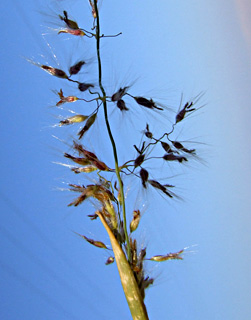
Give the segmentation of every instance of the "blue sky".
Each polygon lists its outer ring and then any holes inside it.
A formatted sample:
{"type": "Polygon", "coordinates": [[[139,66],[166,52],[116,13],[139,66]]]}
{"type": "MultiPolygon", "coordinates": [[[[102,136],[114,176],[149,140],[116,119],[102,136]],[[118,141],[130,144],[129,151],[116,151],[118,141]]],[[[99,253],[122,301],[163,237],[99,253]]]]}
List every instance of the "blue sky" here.
{"type": "MultiPolygon", "coordinates": [[[[157,1],[126,1],[103,1],[100,10],[102,32],[109,34],[123,32],[121,37],[103,40],[102,47],[104,77],[108,92],[112,92],[121,85],[132,84],[132,93],[158,99],[176,112],[179,107],[182,92],[184,100],[189,100],[201,92],[206,92],[199,102],[204,107],[187,119],[175,138],[188,143],[193,141],[200,159],[192,161],[184,167],[161,167],[162,172],[176,187],[175,191],[184,201],[169,201],[152,192],[136,192],[146,208],[140,227],[136,234],[139,243],[148,245],[149,255],[172,252],[188,247],[183,261],[171,261],[161,264],[146,264],[150,274],[156,278],[155,285],[146,292],[146,303],[150,319],[222,320],[249,319],[251,315],[250,308],[250,189],[250,105],[251,55],[249,14],[251,9],[248,1],[157,1]]],[[[98,221],[90,222],[85,216],[96,209],[91,205],[68,209],[67,205],[75,195],[61,190],[69,182],[81,182],[81,178],[72,176],[66,168],[52,162],[64,162],[63,153],[70,151],[70,144],[76,129],[60,128],[54,126],[65,113],[52,107],[58,100],[53,90],[59,90],[63,80],[55,79],[26,61],[25,57],[41,63],[57,63],[65,69],[80,53],[90,61],[86,76],[88,80],[95,81],[95,61],[94,41],[73,39],[63,35],[59,44],[59,37],[46,27],[56,28],[57,6],[67,10],[87,30],[91,25],[91,13],[87,1],[54,1],[50,15],[45,2],[12,0],[7,6],[1,2],[2,21],[1,44],[1,110],[2,114],[1,135],[1,178],[0,201],[1,205],[0,310],[0,319],[91,319],[131,319],[115,265],[103,265],[110,253],[94,248],[71,232],[76,231],[109,243],[109,239],[98,221]],[[51,47],[55,47],[56,61],[50,48],[42,38],[41,33],[49,33],[46,38],[51,47]]],[[[112,128],[116,134],[121,133],[121,138],[116,138],[121,153],[124,149],[124,143],[134,143],[133,127],[140,134],[140,118],[134,110],[128,118],[111,111],[112,128]]],[[[108,163],[112,163],[109,146],[89,136],[86,143],[95,151],[97,147],[108,163]]],[[[156,114],[146,116],[156,130],[170,124],[169,119],[156,114]]],[[[105,139],[105,131],[101,118],[95,128],[96,135],[105,139]]],[[[129,180],[128,185],[131,191],[139,187],[129,180]]],[[[70,85],[65,90],[75,90],[70,85]]],[[[140,205],[134,199],[133,206],[140,205]]]]}

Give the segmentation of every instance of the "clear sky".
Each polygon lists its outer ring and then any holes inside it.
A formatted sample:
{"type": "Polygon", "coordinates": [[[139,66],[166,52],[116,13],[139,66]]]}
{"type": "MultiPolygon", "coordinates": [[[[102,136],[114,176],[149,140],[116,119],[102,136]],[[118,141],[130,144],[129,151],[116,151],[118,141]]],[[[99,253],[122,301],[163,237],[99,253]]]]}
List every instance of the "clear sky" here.
{"type": "MultiPolygon", "coordinates": [[[[249,1],[218,0],[204,1],[193,0],[161,1],[103,1],[100,10],[102,34],[124,33],[119,37],[102,41],[104,77],[108,92],[112,92],[120,86],[134,83],[131,90],[136,94],[156,98],[176,112],[179,107],[182,92],[184,100],[189,100],[201,92],[205,93],[198,103],[202,108],[191,116],[175,137],[196,147],[199,158],[182,167],[161,167],[164,176],[176,187],[175,191],[184,201],[170,201],[153,192],[137,193],[144,201],[146,209],[136,235],[139,243],[148,245],[149,254],[164,254],[188,247],[182,261],[169,261],[159,265],[148,263],[147,268],[156,281],[146,293],[146,303],[150,319],[215,320],[251,319],[250,300],[251,270],[250,246],[251,242],[250,191],[250,112],[251,56],[250,20],[251,6],[249,1]]],[[[106,320],[131,319],[120,283],[116,265],[104,266],[109,253],[95,248],[77,237],[72,231],[76,231],[109,244],[108,237],[98,221],[90,222],[86,216],[95,210],[92,205],[84,205],[78,208],[66,207],[75,195],[61,190],[70,182],[81,182],[81,177],[74,177],[67,169],[52,162],[64,162],[63,153],[69,151],[74,129],[54,127],[64,113],[54,107],[57,97],[53,91],[61,88],[62,80],[54,78],[27,62],[26,58],[42,63],[58,63],[64,69],[79,55],[90,60],[86,75],[87,81],[96,81],[94,40],[86,39],[71,41],[67,35],[58,36],[45,26],[57,29],[56,18],[65,8],[86,30],[91,27],[91,13],[87,0],[51,1],[12,0],[8,4],[0,2],[2,25],[1,46],[1,175],[0,202],[1,206],[0,241],[0,318],[6,320],[33,319],[64,320],[73,319],[106,320]],[[50,47],[43,40],[42,33],[49,33],[46,37],[50,47]],[[55,47],[56,60],[49,48],[55,47]],[[61,38],[64,50],[58,43],[61,38]]],[[[134,112],[127,118],[115,112],[111,112],[113,132],[123,138],[117,138],[120,152],[124,151],[124,143],[134,143],[133,129],[140,135],[139,119],[134,112]]],[[[103,143],[105,129],[101,119],[95,128],[97,143],[90,135],[86,143],[95,151],[98,146],[107,161],[111,164],[110,147],[103,143]]],[[[156,130],[170,123],[169,119],[156,114],[147,116],[156,130]]],[[[76,90],[68,84],[67,91],[76,90]]],[[[134,185],[129,180],[129,186],[133,191],[134,185]]],[[[84,106],[79,103],[76,108],[84,106]]]]}

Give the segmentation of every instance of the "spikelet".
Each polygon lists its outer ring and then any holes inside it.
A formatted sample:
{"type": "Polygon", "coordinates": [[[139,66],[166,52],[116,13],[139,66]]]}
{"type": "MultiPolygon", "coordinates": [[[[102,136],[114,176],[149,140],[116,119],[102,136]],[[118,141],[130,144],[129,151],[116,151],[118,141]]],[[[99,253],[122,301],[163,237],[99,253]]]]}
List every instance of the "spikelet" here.
{"type": "Polygon", "coordinates": [[[103,242],[94,240],[86,237],[86,236],[80,234],[76,232],[74,232],[82,238],[84,239],[91,244],[99,248],[108,249],[109,249],[103,242]]]}
{"type": "Polygon", "coordinates": [[[136,230],[138,226],[140,221],[141,215],[139,210],[134,210],[133,213],[133,218],[130,224],[130,231],[131,233],[135,231],[136,230]]]}
{"type": "Polygon", "coordinates": [[[154,256],[147,260],[157,261],[155,262],[161,262],[169,260],[183,260],[183,257],[181,255],[184,251],[184,249],[181,250],[175,253],[171,253],[164,255],[158,255],[154,256]]]}
{"type": "Polygon", "coordinates": [[[77,115],[70,117],[60,121],[60,122],[59,126],[68,125],[76,123],[80,123],[84,121],[88,118],[88,116],[82,115],[77,115]]]}

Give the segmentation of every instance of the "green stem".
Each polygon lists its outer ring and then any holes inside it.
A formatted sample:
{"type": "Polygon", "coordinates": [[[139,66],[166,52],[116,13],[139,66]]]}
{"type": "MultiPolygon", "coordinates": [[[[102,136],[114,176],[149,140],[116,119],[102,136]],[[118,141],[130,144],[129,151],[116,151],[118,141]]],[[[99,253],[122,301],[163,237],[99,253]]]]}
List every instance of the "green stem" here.
{"type": "Polygon", "coordinates": [[[125,236],[127,247],[127,253],[128,261],[131,261],[131,253],[128,234],[127,229],[126,217],[125,200],[123,185],[122,180],[120,174],[120,170],[118,164],[118,160],[116,146],[111,130],[108,118],[107,108],[106,97],[106,93],[102,84],[102,70],[101,66],[100,49],[100,36],[99,15],[97,5],[97,0],[94,0],[94,4],[96,13],[96,33],[97,55],[98,60],[99,80],[99,86],[102,92],[102,99],[104,110],[105,120],[108,133],[110,140],[112,145],[115,163],[115,169],[119,184],[119,185],[121,192],[122,203],[123,219],[123,224],[125,236]]]}

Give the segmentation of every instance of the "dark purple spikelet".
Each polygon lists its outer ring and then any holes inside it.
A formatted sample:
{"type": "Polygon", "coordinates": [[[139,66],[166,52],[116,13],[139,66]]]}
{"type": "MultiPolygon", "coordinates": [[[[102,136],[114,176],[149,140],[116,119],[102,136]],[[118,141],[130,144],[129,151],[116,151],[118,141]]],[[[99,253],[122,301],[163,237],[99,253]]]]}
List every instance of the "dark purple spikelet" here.
{"type": "Polygon", "coordinates": [[[83,92],[89,89],[90,88],[94,88],[94,85],[89,83],[79,83],[78,88],[81,92],[83,92]]]}
{"type": "Polygon", "coordinates": [[[140,105],[145,107],[151,109],[163,110],[163,108],[157,106],[155,102],[151,99],[149,100],[143,97],[134,97],[135,101],[140,105]]]}
{"type": "Polygon", "coordinates": [[[172,153],[167,153],[169,154],[165,154],[163,157],[164,160],[169,161],[177,161],[181,163],[184,161],[188,161],[187,158],[182,156],[176,155],[172,153]]]}
{"type": "Polygon", "coordinates": [[[183,146],[180,142],[176,141],[172,141],[172,143],[176,149],[180,150],[187,153],[194,154],[195,154],[196,150],[194,149],[188,149],[183,146]]]}
{"type": "Polygon", "coordinates": [[[80,61],[78,62],[72,66],[70,67],[69,71],[70,75],[75,75],[79,73],[82,67],[85,63],[85,61],[80,61]]]}
{"type": "Polygon", "coordinates": [[[125,103],[124,100],[120,99],[121,100],[118,100],[116,105],[117,105],[118,108],[122,111],[126,111],[130,110],[127,108],[125,103]]]}
{"type": "Polygon", "coordinates": [[[170,192],[169,193],[166,186],[159,183],[158,181],[154,180],[148,180],[149,183],[155,188],[160,190],[171,198],[173,198],[173,197],[170,192]]]}
{"type": "Polygon", "coordinates": [[[134,164],[135,168],[136,168],[142,164],[144,160],[145,156],[144,154],[141,154],[135,159],[134,164]]]}
{"type": "Polygon", "coordinates": [[[147,138],[152,139],[153,137],[152,131],[151,133],[149,130],[149,126],[150,125],[146,124],[146,128],[144,133],[147,138]]]}
{"type": "Polygon", "coordinates": [[[121,100],[123,96],[124,96],[129,88],[129,86],[126,87],[122,88],[121,88],[115,93],[112,95],[111,99],[113,102],[121,100]]]}
{"type": "Polygon", "coordinates": [[[146,188],[146,183],[148,179],[149,175],[148,171],[146,169],[142,168],[140,171],[140,175],[142,182],[143,187],[146,188]]]}
{"type": "Polygon", "coordinates": [[[172,152],[172,150],[169,144],[165,142],[161,141],[161,145],[164,150],[168,153],[172,152]]]}
{"type": "Polygon", "coordinates": [[[179,112],[176,116],[176,123],[177,123],[183,120],[186,114],[186,113],[191,112],[197,110],[194,108],[191,109],[192,106],[194,105],[193,102],[187,102],[184,106],[179,112]]]}

